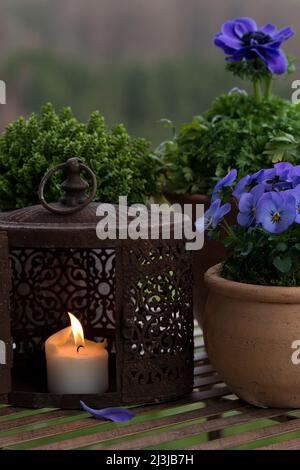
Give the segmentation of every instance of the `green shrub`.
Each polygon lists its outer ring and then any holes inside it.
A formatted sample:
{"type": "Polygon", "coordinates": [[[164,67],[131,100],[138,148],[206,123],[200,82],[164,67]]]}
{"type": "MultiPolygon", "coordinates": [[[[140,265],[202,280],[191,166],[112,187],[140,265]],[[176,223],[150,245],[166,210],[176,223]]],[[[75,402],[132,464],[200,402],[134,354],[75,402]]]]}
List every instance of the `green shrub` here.
{"type": "Polygon", "coordinates": [[[231,168],[236,168],[240,175],[253,172],[261,168],[267,167],[278,161],[290,161],[295,164],[300,162],[300,105],[292,105],[289,101],[274,96],[257,103],[254,97],[238,90],[218,97],[207,112],[202,116],[195,116],[191,122],[182,125],[173,140],[162,143],[157,152],[164,162],[164,172],[168,191],[179,193],[209,193],[219,179],[226,175],[231,168]]]}
{"type": "MultiPolygon", "coordinates": [[[[130,137],[121,123],[110,130],[106,128],[104,118],[97,112],[92,113],[87,123],[81,123],[74,117],[70,108],[64,108],[58,115],[51,104],[46,104],[39,114],[32,114],[27,121],[23,117],[8,126],[6,130],[0,137],[0,210],[11,210],[27,206],[38,202],[37,190],[41,179],[45,172],[54,165],[65,161],[71,157],[78,157],[94,171],[98,180],[97,201],[117,203],[119,195],[127,195],[129,203],[144,202],[156,191],[156,174],[158,166],[158,160],[151,152],[149,143],[145,139],[130,137]]],[[[60,194],[59,184],[61,180],[61,174],[55,173],[48,185],[47,196],[50,202],[58,199],[60,194]]]]}

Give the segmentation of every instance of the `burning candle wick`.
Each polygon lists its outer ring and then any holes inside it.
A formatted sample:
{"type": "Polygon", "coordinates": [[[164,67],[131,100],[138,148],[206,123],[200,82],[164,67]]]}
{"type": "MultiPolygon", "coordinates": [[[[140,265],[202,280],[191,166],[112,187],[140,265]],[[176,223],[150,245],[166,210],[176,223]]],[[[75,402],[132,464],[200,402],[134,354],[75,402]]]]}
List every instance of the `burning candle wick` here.
{"type": "Polygon", "coordinates": [[[77,348],[77,353],[78,353],[80,348],[84,348],[84,346],[83,345],[79,345],[77,348]]]}

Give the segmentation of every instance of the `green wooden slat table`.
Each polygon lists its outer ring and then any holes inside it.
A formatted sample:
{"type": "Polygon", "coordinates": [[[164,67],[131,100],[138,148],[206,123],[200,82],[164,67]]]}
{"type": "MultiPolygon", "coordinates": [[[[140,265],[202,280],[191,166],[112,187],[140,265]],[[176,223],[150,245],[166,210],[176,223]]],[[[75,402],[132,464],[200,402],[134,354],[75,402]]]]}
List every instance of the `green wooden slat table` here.
{"type": "Polygon", "coordinates": [[[165,404],[140,406],[134,408],[136,415],[133,420],[123,423],[116,423],[94,420],[87,412],[72,410],[62,410],[46,408],[36,410],[16,408],[0,404],[0,448],[19,450],[58,450],[73,449],[96,450],[129,450],[148,449],[155,450],[246,449],[300,449],[300,410],[262,409],[246,404],[233,395],[220,378],[209,363],[204,347],[201,330],[196,326],[195,331],[195,380],[193,393],[181,400],[165,404]]]}

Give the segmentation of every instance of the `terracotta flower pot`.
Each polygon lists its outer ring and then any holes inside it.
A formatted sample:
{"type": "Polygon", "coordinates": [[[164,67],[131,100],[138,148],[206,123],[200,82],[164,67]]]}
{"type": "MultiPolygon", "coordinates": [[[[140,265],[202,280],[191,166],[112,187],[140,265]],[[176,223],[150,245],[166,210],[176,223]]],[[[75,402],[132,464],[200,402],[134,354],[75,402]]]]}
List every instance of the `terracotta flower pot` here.
{"type": "Polygon", "coordinates": [[[287,408],[300,408],[300,365],[295,364],[292,360],[292,355],[297,356],[297,349],[292,348],[293,341],[300,340],[300,287],[286,287],[260,286],[230,281],[218,276],[219,266],[214,266],[205,274],[205,279],[209,288],[209,294],[204,317],[204,339],[209,358],[219,374],[233,391],[241,398],[254,405],[287,408]]]}
{"type": "MultiPolygon", "coordinates": [[[[193,289],[194,316],[202,327],[204,310],[208,294],[208,290],[204,280],[204,275],[208,268],[224,260],[226,256],[226,253],[223,244],[217,241],[208,240],[206,236],[205,237],[204,245],[202,249],[193,252],[193,276],[194,280],[193,289]]],[[[180,204],[181,207],[185,204],[193,204],[193,224],[196,219],[196,204],[204,204],[205,211],[210,206],[210,197],[199,194],[185,194],[163,193],[170,204],[180,204]]]]}

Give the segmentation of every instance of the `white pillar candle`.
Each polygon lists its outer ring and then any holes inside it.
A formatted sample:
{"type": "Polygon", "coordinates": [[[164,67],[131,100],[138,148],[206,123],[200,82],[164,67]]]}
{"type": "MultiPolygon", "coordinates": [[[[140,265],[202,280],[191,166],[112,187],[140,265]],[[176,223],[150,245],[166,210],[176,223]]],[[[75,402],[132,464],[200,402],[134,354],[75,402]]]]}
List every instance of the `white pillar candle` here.
{"type": "Polygon", "coordinates": [[[108,353],[106,349],[106,341],[98,343],[84,339],[83,329],[80,323],[74,315],[70,314],[71,326],[64,329],[56,333],[47,339],[45,346],[47,368],[48,388],[50,392],[60,394],[101,394],[107,391],[108,387],[108,353]]]}

